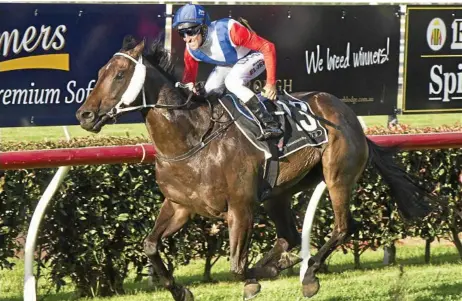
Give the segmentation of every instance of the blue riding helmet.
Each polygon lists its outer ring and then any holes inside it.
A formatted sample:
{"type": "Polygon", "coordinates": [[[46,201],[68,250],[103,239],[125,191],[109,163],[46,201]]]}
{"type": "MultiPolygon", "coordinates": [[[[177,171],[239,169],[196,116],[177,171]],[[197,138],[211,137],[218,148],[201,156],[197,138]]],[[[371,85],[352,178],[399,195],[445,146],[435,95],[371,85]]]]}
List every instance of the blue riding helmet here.
{"type": "Polygon", "coordinates": [[[184,24],[183,28],[186,28],[197,25],[204,25],[209,26],[211,23],[210,18],[208,14],[205,10],[203,6],[194,4],[187,4],[178,9],[174,16],[172,27],[175,28],[182,24],[184,24]]]}

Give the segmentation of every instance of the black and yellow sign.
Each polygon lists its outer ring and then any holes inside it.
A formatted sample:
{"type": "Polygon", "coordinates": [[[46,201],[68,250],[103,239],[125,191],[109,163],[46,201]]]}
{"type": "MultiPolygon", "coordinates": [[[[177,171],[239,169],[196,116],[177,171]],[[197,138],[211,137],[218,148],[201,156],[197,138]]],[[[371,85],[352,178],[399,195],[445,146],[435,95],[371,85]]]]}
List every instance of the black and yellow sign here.
{"type": "Polygon", "coordinates": [[[448,6],[435,7],[417,6],[409,6],[407,11],[406,30],[406,41],[404,67],[404,76],[403,113],[437,113],[462,112],[462,7],[448,6]]]}

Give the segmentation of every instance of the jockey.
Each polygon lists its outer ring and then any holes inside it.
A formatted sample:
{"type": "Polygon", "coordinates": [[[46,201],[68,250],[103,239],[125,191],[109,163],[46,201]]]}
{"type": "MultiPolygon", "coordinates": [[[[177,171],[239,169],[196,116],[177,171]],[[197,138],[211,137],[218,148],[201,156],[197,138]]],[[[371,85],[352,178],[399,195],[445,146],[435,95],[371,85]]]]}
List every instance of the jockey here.
{"type": "Polygon", "coordinates": [[[274,44],[262,38],[235,20],[226,18],[211,22],[208,14],[201,5],[188,4],[181,7],[175,14],[172,27],[177,28],[180,35],[186,43],[184,54],[184,71],[182,82],[188,86],[191,91],[196,92],[194,86],[198,71],[199,61],[216,65],[206,81],[204,89],[207,95],[213,94],[218,95],[223,94],[225,87],[237,96],[252,113],[260,123],[262,130],[259,140],[278,137],[282,135],[282,131],[273,117],[265,108],[261,106],[258,97],[245,85],[251,80],[259,75],[266,69],[267,73],[267,80],[262,95],[271,100],[276,100],[276,56],[274,44]]]}

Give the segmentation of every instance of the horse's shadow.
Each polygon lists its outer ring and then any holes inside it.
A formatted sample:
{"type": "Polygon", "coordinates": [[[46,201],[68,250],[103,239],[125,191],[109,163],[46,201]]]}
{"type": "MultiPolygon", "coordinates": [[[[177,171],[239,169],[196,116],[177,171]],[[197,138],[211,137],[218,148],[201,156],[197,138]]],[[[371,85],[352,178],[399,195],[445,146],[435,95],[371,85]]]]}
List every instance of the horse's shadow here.
{"type": "MultiPolygon", "coordinates": [[[[450,297],[460,296],[462,284],[442,284],[436,287],[431,288],[431,296],[425,297],[417,297],[415,301],[428,301],[435,300],[435,297],[450,297]]],[[[126,295],[134,295],[140,292],[146,292],[163,290],[162,284],[156,284],[149,286],[146,278],[141,281],[135,282],[131,280],[127,281],[124,285],[126,295]]],[[[202,273],[190,275],[178,275],[178,280],[186,285],[195,286],[212,283],[204,281],[202,273]]],[[[443,264],[449,262],[454,263],[460,261],[458,254],[442,254],[431,257],[431,263],[435,265],[443,264]]],[[[397,259],[396,265],[411,266],[422,266],[426,265],[423,261],[423,255],[421,256],[415,256],[404,259],[397,259]]],[[[227,282],[239,282],[228,271],[219,271],[212,274],[214,283],[227,282]]],[[[341,273],[353,270],[353,263],[344,263],[340,264],[334,263],[328,266],[328,271],[322,273],[341,273]]],[[[387,267],[379,260],[370,261],[364,262],[360,270],[364,271],[387,267]]],[[[74,296],[72,291],[53,294],[53,300],[72,300],[74,296]]],[[[298,277],[299,270],[299,266],[295,266],[290,276],[286,271],[280,274],[289,277],[298,277]]],[[[0,301],[21,301],[24,299],[20,296],[5,298],[0,296],[0,301]]],[[[345,301],[352,300],[347,297],[342,297],[336,296],[328,301],[345,301]]]]}
{"type": "MultiPolygon", "coordinates": [[[[212,282],[204,281],[201,272],[194,275],[178,275],[177,277],[180,282],[186,285],[191,285],[196,286],[204,284],[227,282],[241,282],[235,279],[228,271],[220,271],[212,274],[212,282]]],[[[164,289],[161,284],[156,284],[152,286],[147,286],[147,281],[144,280],[139,282],[126,282],[125,287],[127,293],[140,291],[152,291],[160,289],[164,289]]],[[[392,265],[397,268],[401,265],[404,269],[408,266],[423,266],[427,265],[424,261],[424,255],[420,256],[414,256],[403,259],[397,259],[396,264],[392,265]]],[[[354,263],[334,263],[329,265],[327,270],[321,273],[326,274],[335,273],[340,274],[354,270],[354,263]]],[[[440,254],[431,257],[431,264],[436,265],[459,262],[461,258],[456,254],[440,254]]],[[[442,285],[433,292],[438,295],[445,296],[454,294],[460,292],[461,286],[459,285],[442,285]],[[446,292],[446,287],[450,288],[446,292]]],[[[364,262],[358,270],[363,271],[373,270],[390,267],[391,266],[384,265],[381,260],[372,260],[370,261],[364,262]]],[[[298,277],[299,273],[299,265],[296,265],[291,272],[283,271],[279,276],[290,277],[298,277]]],[[[336,296],[335,301],[350,300],[349,298],[343,299],[338,299],[336,296]]],[[[416,300],[422,301],[431,299],[421,298],[416,300]]]]}
{"type": "Polygon", "coordinates": [[[462,284],[458,283],[454,284],[442,284],[436,287],[434,287],[430,289],[431,292],[431,296],[419,297],[416,298],[415,301],[431,301],[440,299],[437,297],[452,297],[448,300],[458,300],[462,299],[462,284]]]}
{"type": "MultiPolygon", "coordinates": [[[[54,293],[54,295],[52,290],[49,295],[51,296],[52,294],[53,298],[49,298],[45,297],[47,296],[37,295],[37,300],[41,301],[44,300],[76,300],[75,293],[73,292],[66,292],[54,293]]],[[[17,296],[5,298],[6,297],[0,297],[0,301],[23,301],[24,299],[22,295],[21,296],[17,296]]]]}
{"type": "MultiPolygon", "coordinates": [[[[240,282],[240,280],[235,279],[229,272],[223,271],[219,271],[221,272],[213,273],[213,279],[210,281],[204,281],[202,274],[190,275],[181,275],[177,276],[178,280],[186,285],[191,285],[195,286],[205,284],[211,284],[227,282],[240,282]]],[[[147,280],[141,280],[143,281],[135,282],[131,281],[124,284],[124,287],[127,293],[143,290],[148,291],[154,290],[163,289],[163,287],[160,283],[156,283],[151,286],[147,285],[147,280]]]]}
{"type": "MultiPolygon", "coordinates": [[[[396,263],[389,266],[400,266],[400,265],[404,267],[409,266],[421,266],[428,265],[424,261],[424,256],[423,254],[420,256],[414,256],[403,259],[396,259],[396,263]]],[[[462,261],[461,260],[458,254],[438,254],[440,255],[431,256],[430,264],[438,265],[446,263],[454,263],[462,261]]],[[[346,271],[350,271],[354,269],[354,263],[343,263],[339,264],[335,263],[335,264],[328,265],[327,272],[324,273],[332,273],[330,272],[341,273],[346,271]]],[[[365,271],[372,270],[389,267],[380,260],[372,260],[365,262],[361,263],[361,267],[357,270],[365,271]]]]}

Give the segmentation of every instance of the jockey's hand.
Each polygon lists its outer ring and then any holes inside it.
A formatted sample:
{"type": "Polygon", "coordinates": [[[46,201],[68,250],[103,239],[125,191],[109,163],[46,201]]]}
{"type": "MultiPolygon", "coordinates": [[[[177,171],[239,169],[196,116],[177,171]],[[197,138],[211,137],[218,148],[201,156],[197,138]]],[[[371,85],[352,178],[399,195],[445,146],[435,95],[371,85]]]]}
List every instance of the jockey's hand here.
{"type": "Polygon", "coordinates": [[[186,83],[185,85],[188,90],[193,93],[197,95],[198,93],[197,89],[196,88],[194,83],[192,82],[188,82],[190,83],[186,83]]]}
{"type": "Polygon", "coordinates": [[[196,88],[194,83],[192,82],[186,83],[176,82],[175,86],[178,87],[186,89],[193,93],[197,95],[198,93],[197,89],[196,88]]]}
{"type": "Polygon", "coordinates": [[[273,101],[276,100],[277,92],[276,85],[274,84],[269,84],[267,83],[262,90],[262,96],[267,97],[265,98],[269,99],[273,101]]]}
{"type": "Polygon", "coordinates": [[[202,95],[203,97],[206,93],[205,88],[205,82],[203,81],[198,81],[200,82],[196,82],[195,87],[196,90],[198,95],[202,95]]]}

